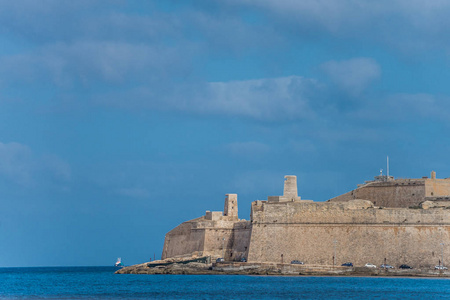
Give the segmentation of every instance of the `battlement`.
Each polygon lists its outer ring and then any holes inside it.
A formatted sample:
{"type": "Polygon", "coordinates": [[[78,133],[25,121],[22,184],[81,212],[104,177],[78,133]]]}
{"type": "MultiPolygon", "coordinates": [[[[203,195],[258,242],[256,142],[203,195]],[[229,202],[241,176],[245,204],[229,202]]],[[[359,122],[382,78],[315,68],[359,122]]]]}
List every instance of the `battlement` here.
{"type": "Polygon", "coordinates": [[[206,211],[204,218],[207,220],[213,220],[215,221],[220,220],[222,219],[223,213],[219,211],[206,211]]]}

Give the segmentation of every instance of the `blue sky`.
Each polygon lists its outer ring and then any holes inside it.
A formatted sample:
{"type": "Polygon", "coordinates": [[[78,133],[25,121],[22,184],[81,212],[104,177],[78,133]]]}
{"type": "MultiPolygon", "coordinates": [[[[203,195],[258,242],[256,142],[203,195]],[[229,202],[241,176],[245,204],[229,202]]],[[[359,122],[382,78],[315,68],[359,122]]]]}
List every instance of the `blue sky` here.
{"type": "Polygon", "coordinates": [[[322,201],[350,190],[379,173],[389,154],[391,175],[414,178],[426,176],[434,169],[440,178],[450,177],[449,154],[450,79],[450,3],[446,1],[347,1],[235,0],[161,1],[83,0],[77,1],[35,0],[0,1],[0,266],[111,265],[120,255],[125,264],[136,264],[160,256],[165,233],[184,221],[203,215],[206,210],[223,210],[224,193],[238,193],[241,218],[249,219],[251,201],[283,193],[283,175],[297,175],[300,197],[322,201]]]}

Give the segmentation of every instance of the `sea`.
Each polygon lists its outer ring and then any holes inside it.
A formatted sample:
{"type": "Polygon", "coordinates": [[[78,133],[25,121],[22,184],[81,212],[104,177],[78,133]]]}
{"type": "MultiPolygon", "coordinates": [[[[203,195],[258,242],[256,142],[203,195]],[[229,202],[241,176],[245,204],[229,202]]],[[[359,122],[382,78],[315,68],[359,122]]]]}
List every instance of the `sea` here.
{"type": "Polygon", "coordinates": [[[36,267],[32,268],[0,268],[0,299],[450,299],[450,280],[443,278],[403,278],[381,277],[334,277],[298,276],[256,276],[234,275],[118,275],[113,273],[118,269],[114,267],[36,267]]]}

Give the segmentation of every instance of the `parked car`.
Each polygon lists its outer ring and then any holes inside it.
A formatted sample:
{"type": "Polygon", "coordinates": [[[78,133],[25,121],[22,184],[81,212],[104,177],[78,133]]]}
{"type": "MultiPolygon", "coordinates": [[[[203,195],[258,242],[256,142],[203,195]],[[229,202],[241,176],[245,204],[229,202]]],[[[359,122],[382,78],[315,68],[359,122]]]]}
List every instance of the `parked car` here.
{"type": "Polygon", "coordinates": [[[224,262],[224,258],[218,258],[216,261],[217,263],[222,262],[224,262]]]}
{"type": "Polygon", "coordinates": [[[243,257],[239,260],[242,262],[247,262],[246,258],[244,257],[243,257]]]}
{"type": "Polygon", "coordinates": [[[353,267],[353,264],[350,262],[348,262],[341,265],[342,266],[353,267]]]}
{"type": "Polygon", "coordinates": [[[448,270],[448,268],[444,266],[438,266],[440,265],[434,267],[436,268],[434,269],[439,270],[448,270]]]}
{"type": "Polygon", "coordinates": [[[386,264],[382,264],[380,267],[380,268],[389,269],[394,269],[394,267],[390,265],[386,264]]]}
{"type": "Polygon", "coordinates": [[[291,264],[299,264],[303,265],[304,263],[301,261],[297,260],[293,260],[292,259],[291,264]]]}
{"type": "Polygon", "coordinates": [[[398,267],[401,269],[414,269],[410,266],[405,264],[403,264],[398,267]]]}
{"type": "Polygon", "coordinates": [[[376,268],[376,265],[370,263],[366,263],[365,266],[365,267],[370,268],[376,268]]]}

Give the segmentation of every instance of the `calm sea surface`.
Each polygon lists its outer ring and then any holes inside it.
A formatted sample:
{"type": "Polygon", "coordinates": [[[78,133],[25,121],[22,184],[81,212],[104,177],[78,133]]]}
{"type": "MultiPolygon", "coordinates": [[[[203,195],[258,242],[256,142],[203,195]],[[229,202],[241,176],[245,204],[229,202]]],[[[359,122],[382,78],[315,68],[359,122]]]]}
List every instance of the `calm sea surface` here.
{"type": "Polygon", "coordinates": [[[274,276],[192,275],[114,275],[115,267],[49,267],[47,268],[0,268],[0,299],[7,299],[450,299],[450,279],[436,279],[364,277],[296,277],[274,276]]]}

